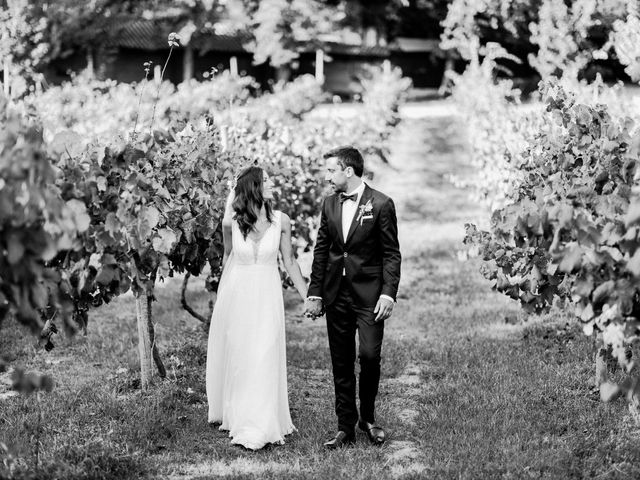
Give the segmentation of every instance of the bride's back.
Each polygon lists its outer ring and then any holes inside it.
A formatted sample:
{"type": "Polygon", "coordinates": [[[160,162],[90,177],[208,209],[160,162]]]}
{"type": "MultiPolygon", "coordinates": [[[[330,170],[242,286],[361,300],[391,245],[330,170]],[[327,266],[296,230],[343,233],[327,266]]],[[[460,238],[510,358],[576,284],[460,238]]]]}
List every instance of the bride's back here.
{"type": "Polygon", "coordinates": [[[245,240],[237,222],[232,221],[232,241],[234,254],[237,264],[242,265],[262,265],[277,266],[277,259],[280,241],[281,219],[281,213],[278,211],[273,211],[272,222],[259,238],[252,238],[248,235],[245,240]]]}

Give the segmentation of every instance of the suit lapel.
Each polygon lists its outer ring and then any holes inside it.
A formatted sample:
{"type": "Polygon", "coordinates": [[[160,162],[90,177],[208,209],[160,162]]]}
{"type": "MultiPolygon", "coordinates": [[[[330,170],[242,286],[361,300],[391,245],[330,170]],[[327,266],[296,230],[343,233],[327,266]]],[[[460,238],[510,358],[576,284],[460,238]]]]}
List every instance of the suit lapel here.
{"type": "Polygon", "coordinates": [[[331,208],[332,214],[332,221],[336,227],[338,235],[337,235],[342,245],[344,245],[344,240],[342,230],[342,204],[339,200],[339,197],[336,195],[334,200],[332,210],[331,208]]]}
{"type": "Polygon", "coordinates": [[[360,212],[360,207],[368,202],[372,197],[373,193],[370,187],[365,183],[365,187],[359,203],[355,213],[353,217],[352,222],[349,229],[347,237],[343,243],[347,244],[354,234],[357,228],[359,221],[358,217],[360,212]]]}
{"type": "Polygon", "coordinates": [[[340,238],[342,245],[346,244],[342,228],[342,214],[343,204],[340,200],[338,196],[337,198],[337,202],[336,207],[337,212],[336,219],[337,228],[338,232],[338,237],[340,238]]]}

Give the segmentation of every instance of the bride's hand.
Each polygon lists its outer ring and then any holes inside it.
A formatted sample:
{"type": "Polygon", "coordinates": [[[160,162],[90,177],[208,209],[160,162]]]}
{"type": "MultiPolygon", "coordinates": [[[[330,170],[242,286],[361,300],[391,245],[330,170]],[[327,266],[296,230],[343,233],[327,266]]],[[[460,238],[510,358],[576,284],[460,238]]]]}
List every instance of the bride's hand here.
{"type": "Polygon", "coordinates": [[[310,318],[314,320],[319,317],[323,315],[324,313],[323,303],[321,299],[310,298],[306,298],[305,303],[305,310],[304,315],[308,318],[310,318]]]}

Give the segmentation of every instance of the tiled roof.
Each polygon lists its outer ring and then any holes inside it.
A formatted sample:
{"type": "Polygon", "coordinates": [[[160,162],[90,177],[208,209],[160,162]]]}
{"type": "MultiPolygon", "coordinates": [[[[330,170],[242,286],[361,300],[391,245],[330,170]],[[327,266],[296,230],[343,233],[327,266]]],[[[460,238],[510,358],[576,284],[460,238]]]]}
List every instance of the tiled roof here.
{"type": "MultiPolygon", "coordinates": [[[[168,21],[138,20],[115,27],[116,34],[110,42],[110,46],[146,50],[164,50],[168,48],[167,38],[170,32],[178,30],[175,25],[168,21]]],[[[437,50],[439,42],[437,39],[419,39],[399,37],[386,46],[372,46],[335,42],[324,42],[322,47],[326,53],[333,54],[355,56],[388,57],[392,51],[413,52],[427,52],[437,50]]],[[[240,52],[248,52],[251,36],[249,32],[236,32],[226,29],[219,31],[212,29],[208,29],[194,34],[191,40],[193,48],[203,53],[207,51],[240,52]]],[[[299,42],[302,51],[310,52],[316,49],[312,42],[299,42]]]]}
{"type": "MultiPolygon", "coordinates": [[[[116,27],[117,33],[111,41],[109,46],[146,50],[164,50],[169,48],[167,39],[170,33],[177,30],[175,25],[165,22],[145,20],[128,22],[124,25],[116,27]]],[[[194,34],[191,40],[191,44],[196,50],[203,51],[215,50],[215,51],[238,52],[247,51],[245,44],[250,40],[250,36],[244,32],[232,33],[218,33],[210,30],[194,34]]]]}
{"type": "Polygon", "coordinates": [[[394,51],[411,52],[430,52],[439,50],[440,39],[411,38],[407,37],[396,37],[390,45],[390,49],[394,51]]]}
{"type": "Polygon", "coordinates": [[[205,31],[197,35],[194,34],[193,43],[194,48],[203,53],[207,51],[242,52],[248,52],[247,44],[251,41],[252,37],[247,32],[240,32],[233,34],[223,34],[205,31]]]}
{"type": "Polygon", "coordinates": [[[382,46],[374,46],[358,45],[335,43],[325,43],[322,50],[330,54],[338,54],[354,56],[389,57],[389,48],[382,46]]]}

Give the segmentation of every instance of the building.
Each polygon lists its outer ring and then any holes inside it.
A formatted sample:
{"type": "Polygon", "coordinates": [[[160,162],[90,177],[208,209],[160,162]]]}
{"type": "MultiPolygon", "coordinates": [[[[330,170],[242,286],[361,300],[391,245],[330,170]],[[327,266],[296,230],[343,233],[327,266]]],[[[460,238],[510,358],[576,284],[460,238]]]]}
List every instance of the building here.
{"type": "MultiPolygon", "coordinates": [[[[323,76],[325,89],[330,93],[348,96],[357,91],[358,78],[365,74],[367,67],[382,65],[385,60],[401,68],[405,76],[411,77],[416,88],[438,88],[441,83],[445,63],[444,54],[439,48],[437,39],[398,38],[385,46],[323,42],[320,48],[310,44],[300,43],[300,57],[287,66],[288,74],[293,77],[309,73],[323,76]]],[[[250,48],[251,36],[245,33],[217,31],[210,29],[195,33],[187,44],[174,50],[163,77],[175,83],[191,78],[202,79],[204,74],[214,67],[219,70],[229,69],[238,74],[252,76],[265,88],[282,74],[267,64],[255,65],[250,48]]],[[[172,29],[171,24],[147,20],[137,20],[120,27],[118,35],[100,52],[92,54],[93,67],[100,77],[126,82],[140,81],[145,76],[143,64],[150,60],[157,69],[165,63],[169,50],[167,39],[172,29]]]]}

